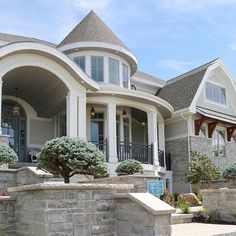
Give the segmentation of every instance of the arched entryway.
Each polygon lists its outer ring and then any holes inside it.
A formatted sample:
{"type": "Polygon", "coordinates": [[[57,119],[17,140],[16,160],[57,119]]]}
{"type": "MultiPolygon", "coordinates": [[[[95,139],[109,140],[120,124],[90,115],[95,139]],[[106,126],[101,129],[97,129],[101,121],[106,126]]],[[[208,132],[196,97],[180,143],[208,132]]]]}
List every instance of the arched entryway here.
{"type": "Polygon", "coordinates": [[[2,131],[3,135],[8,135],[9,137],[9,146],[17,153],[19,160],[19,161],[24,162],[28,160],[26,160],[27,144],[27,120],[26,113],[22,106],[19,104],[15,102],[8,100],[3,100],[2,103],[2,131]],[[16,104],[20,109],[19,115],[15,116],[13,113],[13,108],[16,104]]]}

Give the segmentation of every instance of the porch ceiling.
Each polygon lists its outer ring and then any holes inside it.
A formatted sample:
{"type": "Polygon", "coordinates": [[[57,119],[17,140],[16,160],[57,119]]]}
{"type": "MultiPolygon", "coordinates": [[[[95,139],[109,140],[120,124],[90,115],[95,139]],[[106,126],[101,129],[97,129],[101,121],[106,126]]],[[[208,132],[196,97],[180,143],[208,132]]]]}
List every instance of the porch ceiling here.
{"type": "Polygon", "coordinates": [[[65,98],[68,90],[62,81],[49,71],[36,67],[21,67],[13,70],[7,73],[3,78],[3,95],[15,96],[15,88],[18,88],[18,97],[30,104],[36,111],[38,116],[41,117],[49,118],[51,117],[65,108],[66,101],[65,98]]]}

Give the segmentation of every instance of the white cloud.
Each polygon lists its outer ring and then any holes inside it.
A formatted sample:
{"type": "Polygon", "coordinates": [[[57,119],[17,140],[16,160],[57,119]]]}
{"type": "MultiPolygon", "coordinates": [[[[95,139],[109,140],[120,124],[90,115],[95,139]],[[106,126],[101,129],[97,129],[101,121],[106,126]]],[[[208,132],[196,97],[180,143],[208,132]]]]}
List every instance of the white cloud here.
{"type": "Polygon", "coordinates": [[[163,60],[158,63],[158,67],[161,68],[165,68],[173,70],[179,73],[182,73],[190,69],[190,67],[193,67],[194,65],[194,63],[185,61],[178,60],[166,59],[167,60],[163,60]]]}

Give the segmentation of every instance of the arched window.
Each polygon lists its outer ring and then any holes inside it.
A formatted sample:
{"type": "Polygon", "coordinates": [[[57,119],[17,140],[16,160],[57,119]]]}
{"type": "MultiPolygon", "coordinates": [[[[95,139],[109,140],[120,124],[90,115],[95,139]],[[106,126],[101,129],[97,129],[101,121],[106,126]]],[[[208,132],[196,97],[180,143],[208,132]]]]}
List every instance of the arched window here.
{"type": "Polygon", "coordinates": [[[213,155],[215,157],[224,157],[225,155],[225,131],[221,130],[216,130],[213,132],[212,139],[213,155]]]}

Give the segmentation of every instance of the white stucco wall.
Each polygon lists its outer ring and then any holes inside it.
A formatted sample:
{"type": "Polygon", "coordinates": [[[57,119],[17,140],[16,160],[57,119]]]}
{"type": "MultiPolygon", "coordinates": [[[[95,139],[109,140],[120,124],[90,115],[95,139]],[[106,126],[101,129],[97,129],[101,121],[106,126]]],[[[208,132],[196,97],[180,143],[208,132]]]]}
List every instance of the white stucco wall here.
{"type": "Polygon", "coordinates": [[[186,137],[188,132],[187,126],[187,122],[185,120],[181,119],[180,119],[168,124],[165,124],[165,139],[168,140],[173,139],[177,139],[182,137],[186,137]]]}

